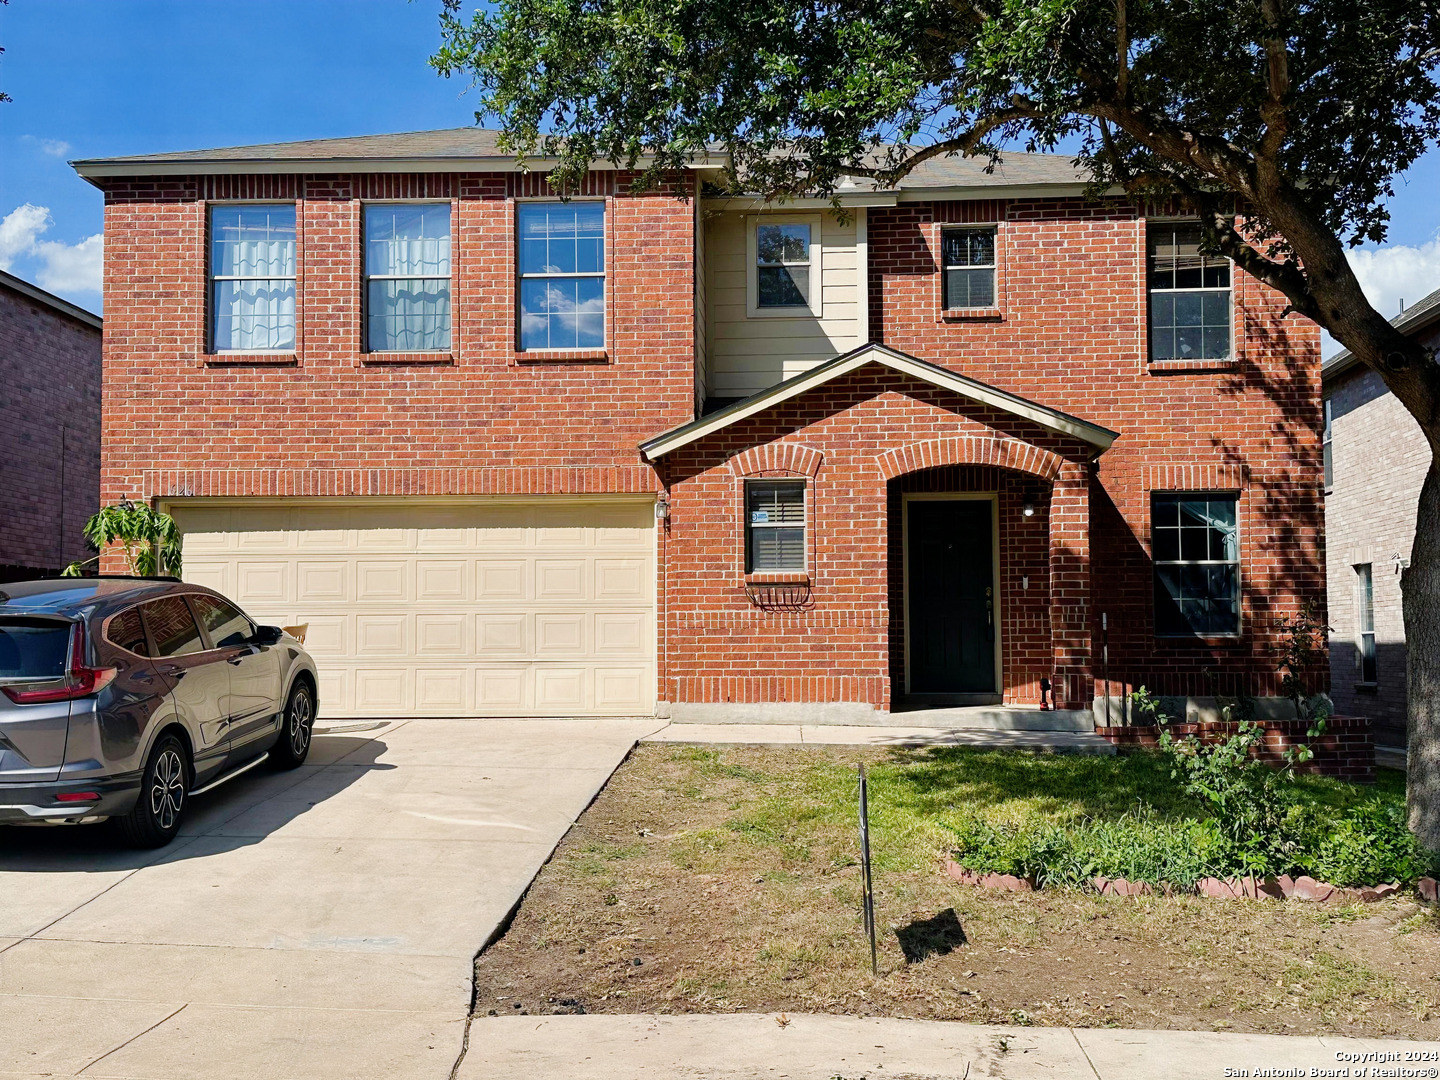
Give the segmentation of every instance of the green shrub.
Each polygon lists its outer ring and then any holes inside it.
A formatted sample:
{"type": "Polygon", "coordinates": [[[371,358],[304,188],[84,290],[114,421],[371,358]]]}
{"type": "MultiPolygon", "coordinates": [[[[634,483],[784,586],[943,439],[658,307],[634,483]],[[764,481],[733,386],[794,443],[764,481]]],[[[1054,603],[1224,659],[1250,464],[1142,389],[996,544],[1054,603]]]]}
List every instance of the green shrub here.
{"type": "Polygon", "coordinates": [[[1318,880],[1341,886],[1370,885],[1391,881],[1410,882],[1433,870],[1430,858],[1407,827],[1405,805],[1397,800],[1376,798],[1360,805],[1338,820],[1320,822],[1308,851],[1299,861],[1303,869],[1318,880]]]}

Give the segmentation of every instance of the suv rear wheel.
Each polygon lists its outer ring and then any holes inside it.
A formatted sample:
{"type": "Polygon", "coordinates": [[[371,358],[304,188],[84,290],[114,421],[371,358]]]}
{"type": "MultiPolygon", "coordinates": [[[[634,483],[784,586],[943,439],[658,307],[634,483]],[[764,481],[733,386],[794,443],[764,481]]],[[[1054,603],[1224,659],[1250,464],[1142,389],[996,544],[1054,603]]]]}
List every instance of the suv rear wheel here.
{"type": "Polygon", "coordinates": [[[153,747],[142,776],[142,788],[135,806],[128,814],[118,819],[118,828],[125,841],[133,847],[152,848],[167,845],[180,830],[191,773],[185,746],[177,736],[168,734],[161,737],[153,747]]]}
{"type": "Polygon", "coordinates": [[[270,760],[277,769],[293,769],[304,763],[310,749],[315,719],[314,696],[308,684],[302,680],[296,682],[290,693],[283,716],[281,735],[270,752],[270,760]]]}

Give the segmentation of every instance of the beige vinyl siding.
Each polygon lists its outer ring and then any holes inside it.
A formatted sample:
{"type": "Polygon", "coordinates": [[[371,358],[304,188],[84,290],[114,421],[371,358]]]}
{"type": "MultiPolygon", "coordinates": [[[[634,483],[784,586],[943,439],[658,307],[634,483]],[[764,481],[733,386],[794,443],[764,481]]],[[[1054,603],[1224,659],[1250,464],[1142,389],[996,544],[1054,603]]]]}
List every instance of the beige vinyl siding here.
{"type": "Polygon", "coordinates": [[[703,409],[705,400],[709,393],[709,374],[707,364],[707,316],[705,220],[701,202],[697,199],[695,203],[695,224],[694,245],[695,249],[694,298],[695,396],[697,416],[703,409]]]}
{"type": "Polygon", "coordinates": [[[716,214],[705,222],[706,357],[710,396],[732,398],[748,396],[864,343],[866,338],[861,238],[865,211],[860,209],[842,226],[829,211],[821,213],[821,319],[807,313],[791,317],[747,317],[747,282],[750,269],[747,251],[747,232],[751,215],[736,212],[716,214]]]}

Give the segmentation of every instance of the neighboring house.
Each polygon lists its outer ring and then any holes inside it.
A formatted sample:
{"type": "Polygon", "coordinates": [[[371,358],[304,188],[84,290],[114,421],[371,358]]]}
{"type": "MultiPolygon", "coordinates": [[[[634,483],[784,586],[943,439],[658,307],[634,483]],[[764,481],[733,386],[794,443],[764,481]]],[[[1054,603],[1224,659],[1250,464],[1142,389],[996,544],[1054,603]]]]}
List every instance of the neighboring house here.
{"type": "MultiPolygon", "coordinates": [[[[1401,583],[1415,533],[1419,493],[1433,457],[1419,425],[1373,370],[1362,364],[1347,349],[1325,361],[1322,368],[1325,417],[1325,509],[1331,660],[1331,694],[1340,712],[1371,717],[1376,746],[1403,749],[1407,746],[1407,673],[1401,583]]],[[[1440,293],[1437,289],[1391,321],[1400,330],[1433,348],[1440,347],[1440,293]]]]}
{"type": "Polygon", "coordinates": [[[93,556],[83,537],[83,526],[99,507],[101,422],[101,318],[6,272],[0,270],[0,451],[4,467],[4,482],[0,486],[0,582],[56,574],[70,563],[93,556]]]}
{"type": "Polygon", "coordinates": [[[1274,618],[1323,595],[1319,330],[1225,260],[1199,256],[1194,226],[1087,196],[1066,157],[1014,154],[992,172],[979,160],[930,161],[894,190],[845,187],[838,216],[824,200],[774,206],[704,195],[718,164],[700,160],[667,191],[632,194],[629,175],[599,165],[567,202],[497,149],[493,131],[461,129],[77,162],[78,172],[106,193],[107,320],[104,497],[154,500],[181,524],[187,576],[222,590],[274,623],[307,623],[327,716],[653,714],[685,718],[878,719],[908,704],[1036,705],[1047,682],[1062,709],[1089,709],[1100,673],[1103,616],[1116,704],[1127,680],[1169,695],[1253,694],[1275,707],[1274,618]]]}

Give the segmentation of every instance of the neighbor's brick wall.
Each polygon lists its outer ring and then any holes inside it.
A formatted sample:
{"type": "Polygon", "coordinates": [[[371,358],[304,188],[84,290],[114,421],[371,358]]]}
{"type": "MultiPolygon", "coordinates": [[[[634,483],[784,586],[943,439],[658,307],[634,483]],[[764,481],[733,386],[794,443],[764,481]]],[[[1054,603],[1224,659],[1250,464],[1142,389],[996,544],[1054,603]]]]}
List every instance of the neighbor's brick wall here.
{"type": "Polygon", "coordinates": [[[0,495],[0,580],[56,571],[90,554],[82,535],[83,526],[99,507],[101,331],[0,284],[0,445],[3,449],[5,476],[0,495]],[[64,493],[61,489],[62,424],[65,429],[64,493]]]}
{"type": "Polygon", "coordinates": [[[1235,285],[1235,361],[1170,365],[1163,370],[1147,363],[1144,220],[1129,206],[1079,201],[992,200],[963,203],[913,203],[869,212],[871,338],[1122,433],[1100,460],[1091,499],[1093,598],[1090,623],[1098,658],[1100,612],[1109,613],[1111,677],[1141,681],[1163,694],[1277,693],[1273,670],[1274,620],[1311,596],[1324,605],[1319,330],[1295,314],[1283,319],[1284,298],[1237,271],[1235,285]],[[1149,538],[1149,492],[1190,488],[1239,490],[1245,629],[1238,643],[1155,640],[1149,538]],[[999,223],[999,316],[948,320],[941,315],[937,261],[941,224],[965,221],[999,223]]]}
{"type": "Polygon", "coordinates": [[[655,491],[655,475],[639,460],[636,444],[693,416],[693,206],[668,192],[634,196],[624,192],[629,176],[595,172],[579,195],[607,198],[609,352],[573,358],[516,351],[514,200],[550,194],[543,177],[502,174],[411,176],[207,177],[114,182],[107,185],[107,331],[103,492],[107,501],[123,496],[577,493],[655,491]],[[207,200],[231,197],[297,202],[298,328],[295,357],[236,360],[205,355],[205,229],[207,200]],[[452,352],[448,357],[361,352],[361,199],[446,198],[452,203],[452,352]]]}
{"type": "Polygon", "coordinates": [[[1339,711],[1371,717],[1379,745],[1406,746],[1407,672],[1399,562],[1410,559],[1419,495],[1432,455],[1417,422],[1371,369],[1359,365],[1336,378],[1327,389],[1332,409],[1332,456],[1334,485],[1325,498],[1332,696],[1339,711]],[[1366,562],[1372,566],[1377,669],[1375,686],[1359,685],[1359,602],[1355,566],[1366,562]]]}

